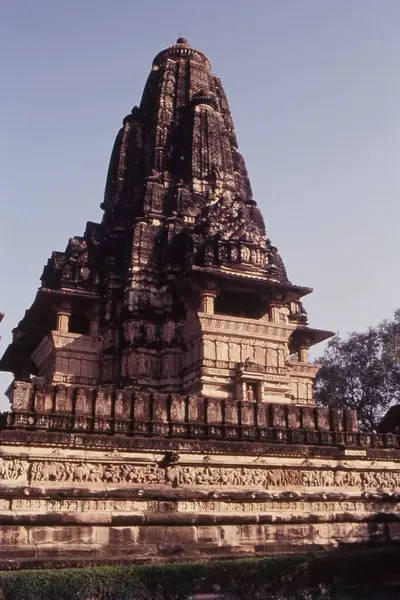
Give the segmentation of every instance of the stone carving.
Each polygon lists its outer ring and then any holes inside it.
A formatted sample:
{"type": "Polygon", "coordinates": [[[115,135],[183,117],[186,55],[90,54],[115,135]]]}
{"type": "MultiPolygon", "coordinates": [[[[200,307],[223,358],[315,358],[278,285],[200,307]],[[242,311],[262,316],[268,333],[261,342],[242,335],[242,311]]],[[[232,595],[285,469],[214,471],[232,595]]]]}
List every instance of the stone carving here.
{"type": "MultiPolygon", "coordinates": [[[[375,502],[356,500],[330,501],[276,501],[230,502],[215,500],[199,501],[181,500],[172,502],[148,500],[122,500],[50,499],[28,499],[24,498],[11,500],[11,509],[15,511],[76,512],[137,512],[144,511],[150,513],[158,512],[201,513],[220,512],[231,513],[252,513],[256,514],[273,512],[280,513],[288,512],[295,513],[322,512],[326,513],[351,511],[361,513],[371,513],[382,512],[391,513],[400,511],[400,503],[375,502]]],[[[0,510],[10,510],[10,504],[9,500],[0,500],[0,510]]]]}
{"type": "Polygon", "coordinates": [[[246,400],[249,402],[255,402],[256,400],[256,389],[254,384],[248,383],[246,386],[246,400]]]}
{"type": "Polygon", "coordinates": [[[16,480],[25,478],[28,470],[29,465],[28,461],[18,459],[6,460],[0,457],[0,479],[5,480],[16,480]]]}
{"type": "Polygon", "coordinates": [[[124,333],[125,337],[128,341],[133,342],[139,337],[140,327],[140,322],[136,321],[129,321],[125,323],[124,324],[124,333]]]}
{"type": "Polygon", "coordinates": [[[168,321],[162,325],[162,339],[166,344],[170,344],[173,339],[175,335],[175,325],[172,321],[168,321]]]}
{"type": "MultiPolygon", "coordinates": [[[[389,513],[400,508],[400,503],[382,503],[346,500],[344,501],[290,501],[286,502],[282,501],[248,502],[230,502],[210,500],[211,501],[180,501],[176,503],[175,510],[182,512],[229,512],[260,513],[264,512],[268,513],[273,512],[281,513],[286,511],[303,513],[316,511],[321,512],[339,512],[344,511],[367,512],[374,513],[378,509],[389,513]]],[[[153,507],[149,501],[147,504],[147,510],[155,509],[162,510],[162,506],[153,507]]],[[[165,503],[158,503],[161,505],[165,503]]]]}
{"type": "MultiPolygon", "coordinates": [[[[261,486],[266,488],[295,486],[311,488],[325,487],[396,488],[400,487],[400,473],[393,472],[365,471],[322,470],[270,469],[223,468],[221,469],[208,467],[196,468],[191,471],[190,484],[205,484],[227,486],[246,486],[253,487],[261,486]]],[[[189,480],[189,471],[185,476],[185,481],[189,480]]]]}
{"type": "MultiPolygon", "coordinates": [[[[309,489],[328,488],[387,489],[391,490],[400,488],[400,472],[392,471],[341,469],[319,469],[273,468],[253,466],[249,467],[227,467],[174,465],[167,477],[165,468],[160,468],[154,463],[143,465],[121,462],[84,462],[65,460],[25,460],[0,458],[0,480],[28,480],[32,482],[51,482],[106,483],[136,485],[173,483],[173,485],[186,486],[241,487],[270,489],[277,488],[305,488],[309,489]]],[[[117,458],[114,454],[109,456],[117,458]]]]}
{"type": "Polygon", "coordinates": [[[174,370],[174,357],[171,355],[165,355],[163,359],[163,372],[164,376],[169,376],[173,374],[174,370]]]}
{"type": "Polygon", "coordinates": [[[154,324],[152,323],[146,323],[144,327],[145,333],[146,342],[150,343],[150,344],[155,342],[156,340],[156,328],[154,324]]]}
{"type": "Polygon", "coordinates": [[[64,481],[82,483],[86,482],[97,483],[103,482],[108,483],[145,484],[160,483],[164,483],[164,472],[153,465],[139,466],[124,463],[118,464],[109,463],[103,464],[91,462],[86,463],[82,462],[64,462],[35,461],[31,467],[31,481],[64,481]]]}
{"type": "Polygon", "coordinates": [[[13,385],[13,408],[19,410],[24,409],[28,409],[29,405],[29,398],[31,390],[29,384],[25,382],[15,381],[13,385]]]}

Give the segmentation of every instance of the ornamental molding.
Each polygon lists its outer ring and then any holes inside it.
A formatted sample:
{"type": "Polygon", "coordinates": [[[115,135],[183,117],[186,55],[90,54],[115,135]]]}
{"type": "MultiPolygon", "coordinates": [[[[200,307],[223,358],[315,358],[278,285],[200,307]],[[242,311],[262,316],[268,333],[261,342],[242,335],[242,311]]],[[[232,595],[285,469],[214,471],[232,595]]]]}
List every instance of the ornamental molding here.
{"type": "Polygon", "coordinates": [[[276,326],[272,323],[268,323],[247,319],[239,319],[235,317],[229,317],[221,315],[208,315],[200,312],[198,317],[203,333],[219,333],[223,335],[228,336],[240,334],[240,338],[254,337],[265,341],[269,339],[278,339],[286,342],[296,327],[294,326],[286,326],[282,324],[276,326]]]}
{"type": "Polygon", "coordinates": [[[323,512],[328,514],[333,512],[382,513],[400,512],[400,502],[374,502],[350,499],[339,501],[300,501],[230,502],[214,500],[186,500],[166,501],[114,499],[30,499],[20,498],[10,500],[6,499],[0,499],[0,510],[24,511],[31,512],[42,511],[47,513],[62,512],[121,512],[172,513],[207,513],[211,512],[226,513],[246,513],[255,514],[276,512],[280,514],[285,513],[294,513],[303,514],[313,512],[323,512]]]}

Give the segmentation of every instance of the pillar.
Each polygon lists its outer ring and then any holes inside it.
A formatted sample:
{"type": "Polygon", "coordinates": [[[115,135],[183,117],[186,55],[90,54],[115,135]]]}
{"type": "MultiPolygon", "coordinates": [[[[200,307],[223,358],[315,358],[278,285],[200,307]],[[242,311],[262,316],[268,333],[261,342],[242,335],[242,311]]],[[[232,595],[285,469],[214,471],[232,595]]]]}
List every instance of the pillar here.
{"type": "Polygon", "coordinates": [[[308,362],[308,347],[306,346],[302,346],[299,348],[298,355],[299,362],[306,363],[308,362]]]}
{"type": "Polygon", "coordinates": [[[65,305],[57,310],[57,331],[61,333],[68,333],[69,329],[69,323],[70,317],[72,313],[71,309],[69,305],[65,305]]]}
{"type": "Polygon", "coordinates": [[[96,306],[93,309],[90,322],[90,336],[95,337],[99,337],[100,333],[100,307],[96,306]]]}
{"type": "Polygon", "coordinates": [[[217,295],[217,291],[207,290],[203,290],[201,293],[201,312],[209,314],[214,314],[214,302],[217,295]]]}
{"type": "Polygon", "coordinates": [[[269,309],[269,318],[271,322],[278,323],[280,322],[280,311],[281,305],[279,304],[271,303],[269,309]]]}

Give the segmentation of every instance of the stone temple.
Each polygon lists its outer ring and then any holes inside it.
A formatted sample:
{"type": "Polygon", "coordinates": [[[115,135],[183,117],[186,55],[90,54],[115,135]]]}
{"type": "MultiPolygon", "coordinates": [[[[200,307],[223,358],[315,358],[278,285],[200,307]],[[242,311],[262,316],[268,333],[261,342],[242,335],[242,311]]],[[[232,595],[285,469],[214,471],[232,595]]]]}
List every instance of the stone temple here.
{"type": "Polygon", "coordinates": [[[308,362],[308,349],[333,334],[310,327],[301,299],[313,290],[291,283],[277,249],[268,238],[264,220],[253,196],[244,160],[239,151],[229,106],[219,77],[212,74],[208,57],[181,39],[155,56],[139,107],[125,117],[113,147],[106,184],[102,223],[88,222],[83,236],[71,237],[64,252],[54,251],[45,266],[35,300],[13,332],[13,339],[1,360],[0,368],[15,374],[8,393],[12,409],[2,416],[0,438],[0,563],[9,565],[54,562],[73,564],[88,561],[182,560],[298,551],[367,542],[386,543],[400,538],[396,514],[400,509],[399,436],[358,431],[355,411],[315,407],[312,384],[319,366],[308,362]]]}

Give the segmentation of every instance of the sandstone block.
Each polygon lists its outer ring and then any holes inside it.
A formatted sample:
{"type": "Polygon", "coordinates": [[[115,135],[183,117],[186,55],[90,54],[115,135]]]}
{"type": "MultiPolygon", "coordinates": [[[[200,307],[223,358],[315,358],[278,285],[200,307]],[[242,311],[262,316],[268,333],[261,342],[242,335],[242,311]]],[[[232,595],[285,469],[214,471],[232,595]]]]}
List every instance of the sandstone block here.
{"type": "Polygon", "coordinates": [[[137,542],[140,544],[160,544],[168,542],[169,543],[189,543],[197,541],[197,528],[192,526],[173,527],[147,526],[140,526],[138,529],[138,533],[137,542]]]}
{"type": "Polygon", "coordinates": [[[28,535],[26,527],[12,526],[2,526],[0,529],[0,547],[4,548],[8,546],[19,546],[28,543],[28,535]]]}

